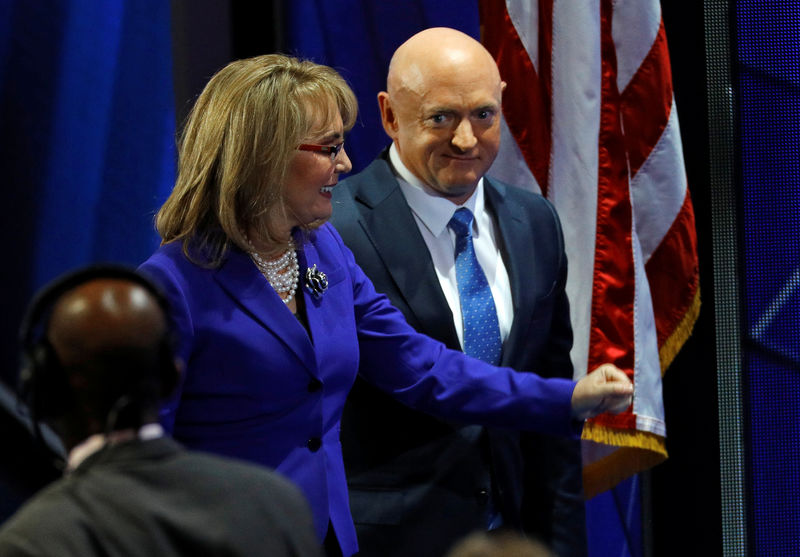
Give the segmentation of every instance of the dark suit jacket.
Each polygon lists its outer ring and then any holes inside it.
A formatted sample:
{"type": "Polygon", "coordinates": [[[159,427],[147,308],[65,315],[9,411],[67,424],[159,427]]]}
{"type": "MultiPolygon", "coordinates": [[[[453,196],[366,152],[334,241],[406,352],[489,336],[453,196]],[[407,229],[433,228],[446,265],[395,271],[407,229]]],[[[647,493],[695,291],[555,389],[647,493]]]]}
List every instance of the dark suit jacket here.
{"type": "MultiPolygon", "coordinates": [[[[544,435],[460,427],[405,408],[358,379],[346,405],[342,425],[342,439],[353,513],[362,556],[442,555],[451,543],[471,530],[485,528],[489,485],[494,486],[493,503],[501,512],[506,526],[536,534],[550,544],[559,555],[584,555],[586,545],[579,445],[576,440],[558,439],[544,435]]],[[[505,265],[509,273],[515,316],[509,336],[504,345],[501,365],[536,372],[546,377],[572,377],[569,355],[572,339],[568,303],[565,291],[567,265],[560,224],[554,209],[543,197],[488,179],[484,180],[487,204],[499,227],[505,265]]],[[[451,313],[437,279],[427,248],[384,154],[362,172],[342,182],[334,191],[333,223],[378,291],[385,293],[413,327],[455,349],[460,348],[451,313]]]]}
{"type": "Polygon", "coordinates": [[[273,472],[248,464],[183,450],[168,437],[149,441],[125,443],[106,448],[90,456],[73,473],[49,486],[24,506],[0,531],[0,555],[6,557],[72,555],[79,556],[184,556],[188,555],[265,556],[321,556],[321,547],[314,531],[309,507],[297,488],[273,472]]]}

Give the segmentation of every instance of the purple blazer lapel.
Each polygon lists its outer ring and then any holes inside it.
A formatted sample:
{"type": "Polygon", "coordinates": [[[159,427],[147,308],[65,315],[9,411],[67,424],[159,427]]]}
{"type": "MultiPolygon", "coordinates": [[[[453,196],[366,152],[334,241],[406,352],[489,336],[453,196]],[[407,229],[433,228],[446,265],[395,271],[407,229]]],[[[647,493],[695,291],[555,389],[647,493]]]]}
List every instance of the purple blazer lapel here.
{"type": "MultiPolygon", "coordinates": [[[[316,270],[326,276],[327,286],[332,287],[343,279],[343,274],[339,265],[334,264],[330,257],[322,258],[314,243],[307,241],[302,244],[302,248],[298,253],[298,260],[300,268],[300,277],[297,295],[304,297],[308,324],[317,354],[324,353],[327,349],[325,345],[326,339],[332,338],[339,325],[338,309],[334,307],[333,300],[325,298],[336,294],[315,291],[307,279],[307,272],[316,265],[316,270]]],[[[298,245],[302,243],[302,238],[297,237],[298,245]]]]}
{"type": "Polygon", "coordinates": [[[234,301],[246,309],[256,321],[272,333],[275,338],[293,352],[302,363],[313,375],[317,375],[317,367],[314,349],[305,330],[246,254],[237,249],[232,249],[228,257],[215,274],[215,279],[234,301]]]}

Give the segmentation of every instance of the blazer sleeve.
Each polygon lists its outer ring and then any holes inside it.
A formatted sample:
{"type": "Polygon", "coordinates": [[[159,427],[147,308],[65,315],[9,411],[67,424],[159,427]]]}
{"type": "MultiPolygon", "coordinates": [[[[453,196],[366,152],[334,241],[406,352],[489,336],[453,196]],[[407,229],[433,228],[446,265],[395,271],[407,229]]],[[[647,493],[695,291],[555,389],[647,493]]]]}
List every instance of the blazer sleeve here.
{"type": "Polygon", "coordinates": [[[441,343],[417,332],[407,324],[401,312],[392,306],[386,297],[376,292],[371,282],[356,263],[352,254],[335,231],[330,227],[352,281],[355,318],[359,343],[360,371],[363,378],[408,406],[444,419],[519,430],[530,430],[572,437],[577,433],[571,418],[571,398],[575,383],[570,379],[557,378],[545,379],[534,373],[519,373],[509,368],[498,368],[467,356],[460,352],[448,349],[441,343]]]}

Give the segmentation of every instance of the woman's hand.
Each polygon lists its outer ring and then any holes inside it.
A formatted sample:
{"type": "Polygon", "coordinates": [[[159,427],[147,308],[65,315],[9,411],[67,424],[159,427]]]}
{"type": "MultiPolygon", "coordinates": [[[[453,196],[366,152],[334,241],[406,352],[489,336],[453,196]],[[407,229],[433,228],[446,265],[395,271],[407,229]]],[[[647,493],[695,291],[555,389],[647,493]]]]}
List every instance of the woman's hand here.
{"type": "Polygon", "coordinates": [[[578,381],[572,395],[571,403],[572,407],[572,415],[575,419],[584,420],[606,412],[619,413],[625,410],[632,403],[633,393],[633,385],[629,378],[618,368],[612,364],[607,363],[600,366],[578,381]]]}

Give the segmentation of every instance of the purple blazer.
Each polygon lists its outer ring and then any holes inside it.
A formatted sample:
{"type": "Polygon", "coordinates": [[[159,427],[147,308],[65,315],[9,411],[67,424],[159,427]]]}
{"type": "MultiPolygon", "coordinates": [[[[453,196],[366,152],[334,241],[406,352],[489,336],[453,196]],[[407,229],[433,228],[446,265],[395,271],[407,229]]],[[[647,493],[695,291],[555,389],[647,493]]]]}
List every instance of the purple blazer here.
{"type": "Polygon", "coordinates": [[[534,374],[493,367],[468,357],[414,331],[385,297],[376,292],[333,227],[327,224],[305,238],[297,234],[301,281],[306,269],[314,265],[328,276],[328,289],[320,298],[302,287],[311,338],[244,252],[233,248],[218,268],[210,269],[193,264],[183,254],[181,244],[174,242],[163,246],[140,267],[163,287],[171,304],[180,341],[179,353],[186,365],[184,379],[173,401],[165,407],[163,421],[175,438],[191,448],[255,462],[277,470],[295,482],[309,499],[320,541],[324,538],[330,520],[345,556],[357,552],[356,536],[351,517],[339,437],[340,421],[345,399],[360,367],[363,378],[405,404],[449,420],[570,436],[576,433],[569,414],[574,381],[563,379],[543,379],[534,374]]]}

